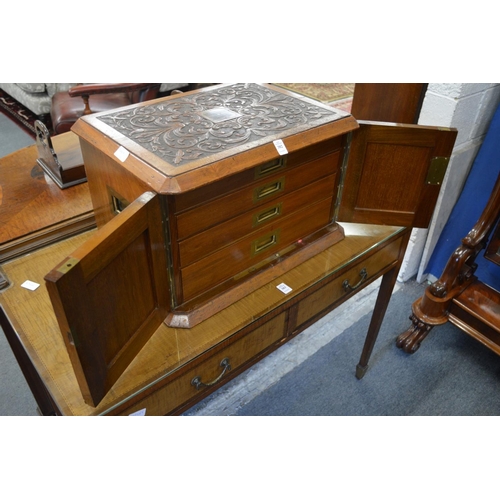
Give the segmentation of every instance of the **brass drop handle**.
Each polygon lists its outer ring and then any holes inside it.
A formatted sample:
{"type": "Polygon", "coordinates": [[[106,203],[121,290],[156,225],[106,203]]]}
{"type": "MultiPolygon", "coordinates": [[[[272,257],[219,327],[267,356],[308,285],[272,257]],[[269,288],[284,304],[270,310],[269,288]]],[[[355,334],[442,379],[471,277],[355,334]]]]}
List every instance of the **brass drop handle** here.
{"type": "Polygon", "coordinates": [[[366,268],[363,268],[360,272],[359,274],[361,279],[359,281],[356,285],[352,286],[349,284],[349,280],[344,280],[342,284],[343,289],[347,292],[353,291],[360,287],[363,282],[367,280],[368,274],[366,268]]]}
{"type": "Polygon", "coordinates": [[[191,384],[198,390],[204,387],[209,387],[214,385],[219,382],[227,371],[231,370],[231,366],[228,358],[221,359],[220,366],[224,369],[219,376],[211,382],[203,383],[201,380],[201,376],[197,376],[192,379],[191,384]]]}

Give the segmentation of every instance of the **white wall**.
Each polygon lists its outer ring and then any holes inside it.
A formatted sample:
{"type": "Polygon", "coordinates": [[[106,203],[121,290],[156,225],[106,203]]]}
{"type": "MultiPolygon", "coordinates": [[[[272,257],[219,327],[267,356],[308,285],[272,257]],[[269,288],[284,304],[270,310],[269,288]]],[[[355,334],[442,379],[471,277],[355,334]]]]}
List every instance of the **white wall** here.
{"type": "Polygon", "coordinates": [[[438,278],[425,275],[424,271],[441,233],[460,194],[468,174],[488,129],[489,124],[500,102],[500,83],[430,83],[424,99],[418,123],[422,125],[453,127],[457,129],[458,133],[453,152],[429,229],[413,229],[410,241],[398,279],[400,281],[406,281],[415,276],[419,283],[427,279],[432,281],[438,278]]]}

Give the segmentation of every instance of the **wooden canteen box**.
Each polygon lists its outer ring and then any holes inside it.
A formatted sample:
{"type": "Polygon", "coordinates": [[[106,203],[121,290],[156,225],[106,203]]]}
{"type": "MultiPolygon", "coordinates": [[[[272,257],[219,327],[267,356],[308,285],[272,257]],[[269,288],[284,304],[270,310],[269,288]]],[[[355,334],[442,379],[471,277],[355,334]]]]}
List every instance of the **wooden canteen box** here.
{"type": "Polygon", "coordinates": [[[223,84],[80,118],[72,129],[79,137],[98,231],[82,246],[46,276],[47,287],[82,391],[95,404],[125,369],[162,321],[173,327],[190,328],[344,238],[340,221],[403,226],[428,227],[457,131],[422,126],[359,122],[348,114],[318,102],[266,84],[223,84]]]}

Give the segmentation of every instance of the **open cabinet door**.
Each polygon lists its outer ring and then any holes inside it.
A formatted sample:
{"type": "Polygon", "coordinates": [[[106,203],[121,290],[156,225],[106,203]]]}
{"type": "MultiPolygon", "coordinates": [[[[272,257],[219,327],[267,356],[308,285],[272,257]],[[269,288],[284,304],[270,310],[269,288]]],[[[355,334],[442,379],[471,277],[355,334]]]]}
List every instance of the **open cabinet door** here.
{"type": "Polygon", "coordinates": [[[381,224],[411,227],[428,227],[432,216],[457,133],[455,129],[359,121],[360,128],[353,132],[347,168],[344,176],[342,197],[337,218],[339,222],[349,222],[381,224]]]}
{"type": "Polygon", "coordinates": [[[45,277],[47,287],[70,358],[86,403],[94,406],[98,404],[158,327],[167,315],[169,300],[167,266],[159,198],[153,193],[145,193],[108,223],[45,277]]]}

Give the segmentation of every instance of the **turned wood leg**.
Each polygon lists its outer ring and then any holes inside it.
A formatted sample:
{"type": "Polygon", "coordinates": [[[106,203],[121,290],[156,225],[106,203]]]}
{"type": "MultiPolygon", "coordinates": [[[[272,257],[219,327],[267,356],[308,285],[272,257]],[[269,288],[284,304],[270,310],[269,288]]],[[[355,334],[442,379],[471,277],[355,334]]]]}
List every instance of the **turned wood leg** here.
{"type": "Polygon", "coordinates": [[[409,317],[413,324],[408,329],[397,337],[396,343],[397,347],[403,349],[403,351],[409,354],[412,354],[418,350],[422,342],[431,330],[433,326],[422,322],[414,313],[409,317]]]}

